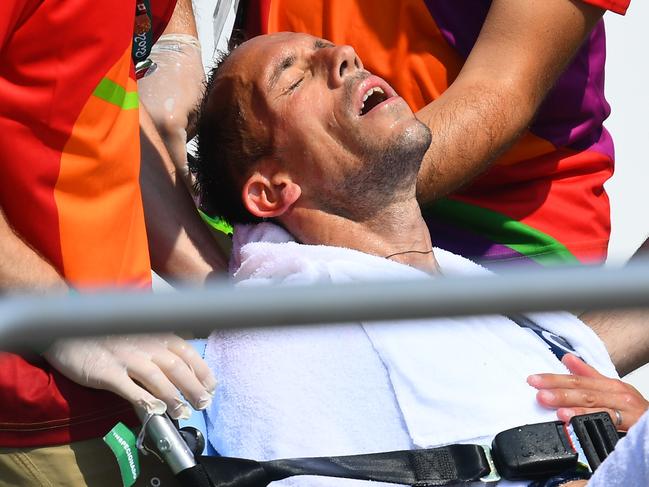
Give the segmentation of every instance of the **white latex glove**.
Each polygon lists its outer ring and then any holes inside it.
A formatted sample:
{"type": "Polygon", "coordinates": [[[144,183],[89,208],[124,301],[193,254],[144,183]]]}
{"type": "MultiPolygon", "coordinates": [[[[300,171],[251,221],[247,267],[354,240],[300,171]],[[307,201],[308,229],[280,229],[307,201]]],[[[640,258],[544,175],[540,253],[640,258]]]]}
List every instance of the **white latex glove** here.
{"type": "Polygon", "coordinates": [[[187,34],[167,34],[160,37],[152,49],[150,59],[156,64],[138,82],[138,91],[140,99],[152,118],[179,173],[191,190],[192,184],[191,176],[187,167],[186,148],[188,133],[192,135],[198,108],[203,93],[205,77],[202,63],[200,43],[195,37],[187,34]]]}
{"type": "Polygon", "coordinates": [[[43,355],[54,368],[73,381],[88,387],[112,391],[132,403],[140,415],[144,413],[161,414],[167,411],[173,419],[187,419],[192,412],[178,393],[179,389],[195,409],[204,409],[210,404],[216,385],[216,380],[207,365],[193,348],[184,340],[173,334],[109,336],[100,338],[66,339],[56,341],[43,355]]]}

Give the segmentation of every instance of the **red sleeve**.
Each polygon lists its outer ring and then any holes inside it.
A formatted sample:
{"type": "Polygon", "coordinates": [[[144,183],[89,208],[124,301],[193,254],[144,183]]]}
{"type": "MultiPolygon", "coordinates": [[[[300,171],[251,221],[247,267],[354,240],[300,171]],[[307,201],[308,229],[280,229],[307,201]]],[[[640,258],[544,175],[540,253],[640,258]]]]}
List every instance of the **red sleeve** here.
{"type": "Polygon", "coordinates": [[[584,2],[605,9],[612,11],[619,14],[624,15],[629,7],[631,0],[581,0],[584,2]]]}
{"type": "Polygon", "coordinates": [[[153,24],[153,41],[155,42],[163,32],[172,16],[176,5],[176,0],[152,0],[151,5],[153,24]]]}
{"type": "Polygon", "coordinates": [[[28,0],[2,0],[0,3],[0,53],[3,49],[7,40],[11,35],[16,27],[16,25],[23,15],[23,11],[25,11],[28,4],[33,3],[28,0]]]}

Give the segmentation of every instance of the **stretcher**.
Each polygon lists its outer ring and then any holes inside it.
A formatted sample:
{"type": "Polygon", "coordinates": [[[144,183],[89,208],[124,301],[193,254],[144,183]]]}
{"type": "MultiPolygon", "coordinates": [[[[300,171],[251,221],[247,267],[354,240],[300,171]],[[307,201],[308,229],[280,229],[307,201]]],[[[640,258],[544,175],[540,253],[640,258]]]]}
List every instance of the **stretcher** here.
{"type": "MultiPolygon", "coordinates": [[[[210,446],[206,439],[206,425],[203,411],[197,411],[190,420],[177,425],[164,414],[150,417],[145,424],[146,448],[157,454],[169,467],[183,487],[264,487],[274,481],[298,475],[315,475],[412,485],[421,487],[446,485],[478,481],[493,482],[501,479],[518,480],[543,479],[572,470],[578,473],[594,472],[616,445],[619,435],[608,413],[598,413],[574,417],[569,426],[557,421],[518,427],[499,433],[491,445],[451,445],[439,448],[348,456],[274,460],[262,462],[246,459],[220,457],[210,446]]],[[[206,340],[195,340],[191,343],[200,355],[204,355],[206,340]]]]}
{"type": "Polygon", "coordinates": [[[192,427],[177,428],[166,415],[155,415],[145,425],[148,448],[155,451],[167,464],[183,487],[264,487],[275,481],[299,475],[312,475],[413,485],[420,487],[451,485],[481,481],[488,483],[503,479],[514,480],[542,480],[570,472],[588,478],[614,449],[619,437],[609,413],[600,412],[574,417],[568,426],[558,421],[519,426],[497,434],[490,446],[466,444],[449,445],[436,448],[387,452],[335,457],[301,458],[266,461],[201,455],[205,445],[203,435],[192,427]]]}

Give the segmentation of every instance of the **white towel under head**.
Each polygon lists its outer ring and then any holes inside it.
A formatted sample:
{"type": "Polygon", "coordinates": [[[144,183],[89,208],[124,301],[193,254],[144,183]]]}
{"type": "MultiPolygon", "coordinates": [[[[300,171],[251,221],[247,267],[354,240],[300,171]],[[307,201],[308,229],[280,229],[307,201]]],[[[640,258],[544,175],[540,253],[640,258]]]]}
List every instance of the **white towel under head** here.
{"type": "MultiPolygon", "coordinates": [[[[263,459],[296,456],[337,455],[475,441],[489,441],[495,433],[521,424],[555,420],[555,412],[542,409],[535,401],[535,390],[526,384],[528,374],[544,372],[567,373],[566,369],[536,336],[501,315],[464,318],[431,319],[392,323],[359,323],[330,326],[214,333],[208,342],[207,359],[221,381],[218,396],[209,412],[209,439],[222,454],[263,459]]],[[[298,244],[281,228],[268,223],[236,228],[231,271],[238,285],[304,285],[320,282],[358,282],[381,279],[431,279],[429,275],[411,267],[349,249],[298,244]]],[[[610,377],[617,375],[602,343],[593,332],[570,313],[539,313],[528,315],[547,330],[567,338],[585,360],[610,377]]],[[[488,273],[483,268],[459,256],[435,248],[435,256],[445,274],[488,273]]]]}

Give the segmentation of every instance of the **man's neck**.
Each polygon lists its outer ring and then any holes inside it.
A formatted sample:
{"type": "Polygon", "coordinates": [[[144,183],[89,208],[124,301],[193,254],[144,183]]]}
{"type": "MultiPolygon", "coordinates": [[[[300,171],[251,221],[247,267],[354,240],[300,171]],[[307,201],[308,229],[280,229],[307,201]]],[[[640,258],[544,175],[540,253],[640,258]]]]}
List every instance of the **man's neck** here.
{"type": "Polygon", "coordinates": [[[424,221],[416,199],[385,207],[374,217],[361,221],[357,221],[308,207],[295,209],[281,221],[291,233],[302,243],[335,246],[353,249],[409,265],[429,273],[438,273],[439,269],[434,255],[429,231],[424,221]]]}

